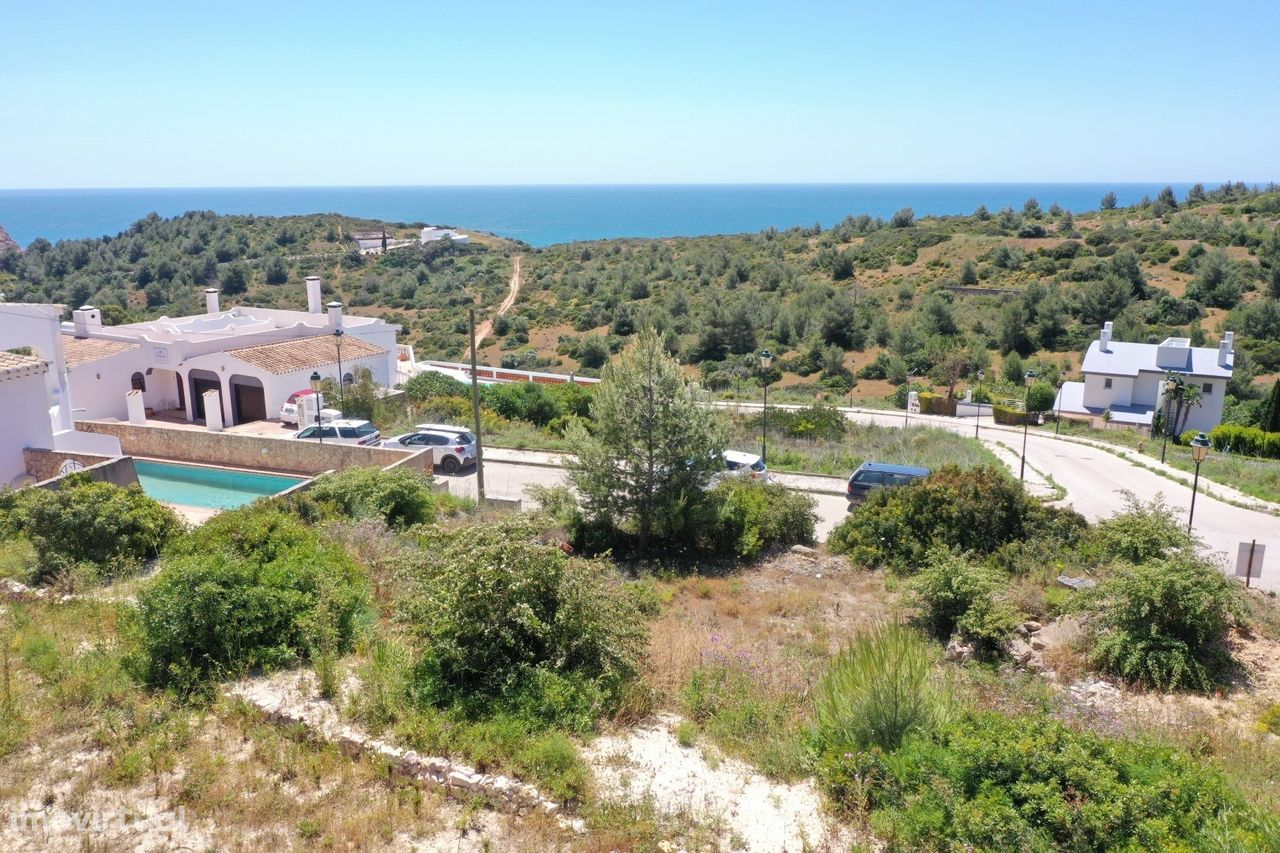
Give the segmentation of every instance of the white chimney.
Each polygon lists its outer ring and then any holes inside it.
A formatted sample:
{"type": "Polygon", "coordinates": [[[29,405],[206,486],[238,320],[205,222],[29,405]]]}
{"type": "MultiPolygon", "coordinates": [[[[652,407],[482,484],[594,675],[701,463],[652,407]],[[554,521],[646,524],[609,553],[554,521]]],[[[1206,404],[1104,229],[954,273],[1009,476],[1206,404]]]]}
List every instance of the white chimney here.
{"type": "Polygon", "coordinates": [[[327,304],[329,323],[329,327],[331,331],[336,331],[343,328],[342,302],[334,301],[327,304]]]}
{"type": "Polygon", "coordinates": [[[219,292],[217,288],[210,287],[205,289],[206,310],[207,314],[216,314],[220,313],[219,298],[219,292]]]}
{"type": "Polygon", "coordinates": [[[1112,336],[1113,324],[1110,320],[1104,323],[1099,339],[1100,343],[1100,351],[1109,353],[1112,336]]]}
{"type": "Polygon", "coordinates": [[[322,313],[321,288],[321,278],[318,276],[308,276],[305,280],[307,292],[308,313],[317,314],[322,313]]]}
{"type": "Polygon", "coordinates": [[[73,311],[73,317],[75,336],[79,338],[89,337],[92,331],[100,329],[102,325],[100,312],[92,306],[86,305],[73,311]]]}
{"type": "Polygon", "coordinates": [[[1218,365],[1223,368],[1230,366],[1233,352],[1234,333],[1229,331],[1224,334],[1224,338],[1220,341],[1218,355],[1218,365]]]}

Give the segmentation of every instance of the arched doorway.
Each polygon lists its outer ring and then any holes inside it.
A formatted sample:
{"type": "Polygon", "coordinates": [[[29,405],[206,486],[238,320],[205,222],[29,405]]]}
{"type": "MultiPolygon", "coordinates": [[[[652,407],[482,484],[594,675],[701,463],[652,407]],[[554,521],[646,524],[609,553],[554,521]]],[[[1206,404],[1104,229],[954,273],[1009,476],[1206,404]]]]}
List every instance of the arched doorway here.
{"type": "Polygon", "coordinates": [[[199,423],[206,423],[206,417],[204,399],[203,395],[206,391],[213,390],[219,392],[220,410],[225,424],[226,412],[226,405],[222,397],[221,383],[216,373],[208,370],[198,369],[193,369],[189,372],[188,379],[192,409],[192,421],[199,423]]]}
{"type": "Polygon", "coordinates": [[[260,379],[250,376],[234,374],[229,379],[230,394],[233,420],[234,424],[238,424],[261,420],[265,420],[267,416],[264,386],[260,379]]]}

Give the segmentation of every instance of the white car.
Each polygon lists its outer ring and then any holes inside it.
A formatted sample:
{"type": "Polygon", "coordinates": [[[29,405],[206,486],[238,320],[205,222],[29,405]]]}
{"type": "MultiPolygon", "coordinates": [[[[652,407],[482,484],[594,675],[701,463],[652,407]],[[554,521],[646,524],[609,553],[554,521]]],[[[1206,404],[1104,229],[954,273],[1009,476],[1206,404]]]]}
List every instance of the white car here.
{"type": "MultiPolygon", "coordinates": [[[[279,420],[285,424],[299,426],[299,411],[300,407],[295,403],[284,403],[279,414],[279,420]]],[[[321,423],[327,422],[341,418],[341,413],[338,409],[325,408],[320,410],[320,417],[321,423]]]]}
{"type": "Polygon", "coordinates": [[[368,420],[344,419],[336,419],[316,425],[309,425],[298,432],[292,437],[303,440],[315,440],[321,443],[328,441],[337,444],[372,446],[379,446],[381,441],[380,431],[368,420]]]}
{"type": "Polygon", "coordinates": [[[765,463],[760,456],[747,452],[731,450],[727,450],[722,453],[726,469],[716,475],[716,479],[729,476],[748,477],[768,482],[770,478],[765,463]]]}
{"type": "Polygon", "coordinates": [[[419,449],[432,448],[434,464],[440,466],[446,474],[455,474],[462,468],[476,461],[476,437],[463,427],[444,424],[421,424],[416,427],[414,432],[408,433],[383,441],[382,446],[392,448],[419,449]]]}

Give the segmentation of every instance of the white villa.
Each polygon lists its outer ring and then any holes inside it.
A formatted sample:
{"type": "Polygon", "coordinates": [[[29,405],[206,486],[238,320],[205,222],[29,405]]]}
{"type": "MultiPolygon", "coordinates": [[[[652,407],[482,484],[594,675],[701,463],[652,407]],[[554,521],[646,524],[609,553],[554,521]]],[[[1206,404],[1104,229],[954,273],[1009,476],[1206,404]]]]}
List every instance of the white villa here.
{"type": "Polygon", "coordinates": [[[74,431],[73,410],[59,324],[65,306],[48,304],[8,303],[0,299],[0,490],[23,485],[30,481],[23,452],[26,448],[120,456],[120,442],[114,437],[74,431]],[[17,354],[10,350],[28,349],[30,354],[17,354]]]}
{"type": "Polygon", "coordinates": [[[1082,362],[1083,382],[1066,382],[1060,387],[1054,408],[1065,418],[1088,420],[1096,427],[1104,427],[1106,423],[1150,429],[1155,414],[1164,405],[1163,384],[1170,374],[1200,388],[1200,404],[1191,408],[1182,430],[1209,431],[1221,422],[1226,385],[1233,371],[1233,332],[1226,332],[1218,348],[1192,347],[1186,338],[1169,338],[1158,345],[1112,341],[1112,322],[1106,322],[1098,339],[1091,343],[1082,362]]]}
{"type": "Polygon", "coordinates": [[[447,239],[459,244],[464,244],[469,243],[469,235],[452,229],[434,226],[429,226],[422,229],[420,236],[420,242],[423,244],[447,239]]]}
{"type": "Polygon", "coordinates": [[[400,327],[372,317],[344,316],[342,303],[322,304],[320,278],[313,276],[306,279],[308,306],[306,311],[240,307],[221,311],[217,290],[206,289],[206,314],[104,327],[99,310],[89,305],[73,311],[73,322],[62,324],[62,343],[77,419],[130,418],[126,396],[132,390],[140,391],[145,413],[198,423],[206,422],[205,393],[217,391],[222,425],[273,418],[292,393],[309,387],[310,374],[351,382],[357,368],[368,367],[376,383],[387,388],[396,381],[396,335],[400,327]]]}

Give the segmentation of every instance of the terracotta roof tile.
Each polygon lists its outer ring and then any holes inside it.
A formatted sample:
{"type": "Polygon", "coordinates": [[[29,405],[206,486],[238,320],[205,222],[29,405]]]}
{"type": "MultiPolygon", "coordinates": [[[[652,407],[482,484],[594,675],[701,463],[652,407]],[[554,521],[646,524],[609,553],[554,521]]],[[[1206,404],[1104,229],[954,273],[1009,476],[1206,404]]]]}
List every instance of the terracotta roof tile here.
{"type": "Polygon", "coordinates": [[[5,351],[0,351],[0,381],[19,378],[24,376],[37,375],[43,375],[48,369],[48,363],[34,355],[20,355],[5,351]]]}
{"type": "Polygon", "coordinates": [[[79,338],[64,336],[63,341],[64,356],[68,369],[109,357],[139,347],[136,343],[98,338],[79,338]]]}
{"type": "MultiPolygon", "coordinates": [[[[274,343],[228,350],[228,354],[232,355],[249,364],[277,375],[337,364],[338,352],[333,335],[319,335],[274,343]]],[[[344,363],[357,359],[388,354],[387,350],[363,340],[349,335],[343,338],[341,354],[344,363]]]]}

